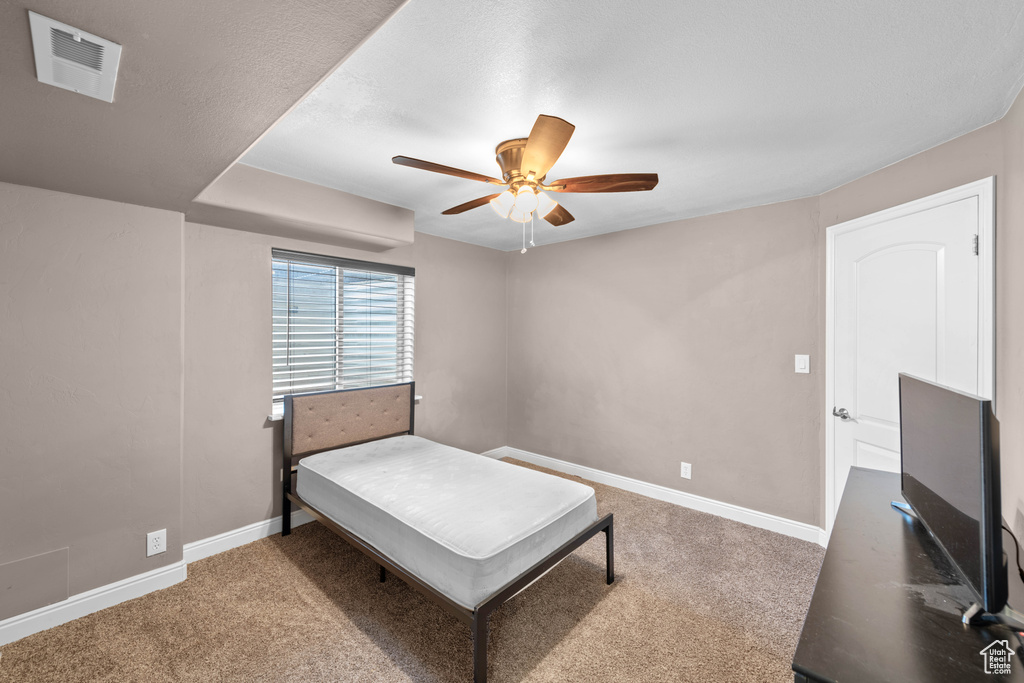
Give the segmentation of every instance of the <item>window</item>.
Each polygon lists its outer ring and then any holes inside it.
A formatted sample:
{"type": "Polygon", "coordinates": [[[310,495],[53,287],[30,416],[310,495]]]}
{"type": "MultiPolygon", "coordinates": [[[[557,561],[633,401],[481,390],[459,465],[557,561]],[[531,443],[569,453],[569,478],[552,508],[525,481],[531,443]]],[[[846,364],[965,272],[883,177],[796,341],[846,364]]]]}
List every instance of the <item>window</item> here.
{"type": "Polygon", "coordinates": [[[272,253],[273,325],[273,401],[278,404],[286,394],[314,392],[391,384],[413,380],[413,319],[414,269],[275,249],[272,253]]]}

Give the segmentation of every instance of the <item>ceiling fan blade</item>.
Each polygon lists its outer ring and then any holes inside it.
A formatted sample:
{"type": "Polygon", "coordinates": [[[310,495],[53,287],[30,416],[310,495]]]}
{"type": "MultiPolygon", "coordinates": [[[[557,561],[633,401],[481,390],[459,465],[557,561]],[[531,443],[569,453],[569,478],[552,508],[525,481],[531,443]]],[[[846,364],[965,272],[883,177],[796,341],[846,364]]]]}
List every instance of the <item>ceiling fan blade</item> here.
{"type": "Polygon", "coordinates": [[[548,222],[555,226],[560,226],[572,222],[574,218],[564,207],[557,203],[556,206],[543,218],[548,222]]]}
{"type": "Polygon", "coordinates": [[[404,156],[396,156],[391,160],[396,164],[457,177],[469,180],[473,180],[498,185],[505,185],[504,181],[491,177],[476,173],[404,156]]]}
{"type": "Polygon", "coordinates": [[[530,134],[524,149],[520,170],[523,175],[528,176],[531,172],[535,180],[544,177],[563,152],[573,133],[575,126],[560,118],[546,115],[539,115],[530,134]]]}
{"type": "Polygon", "coordinates": [[[658,174],[610,174],[561,179],[547,184],[543,189],[557,192],[596,193],[646,191],[653,189],[658,183],[658,174]]]}
{"type": "Polygon", "coordinates": [[[485,205],[499,195],[498,193],[475,199],[442,212],[442,215],[452,215],[461,213],[485,205]]]}

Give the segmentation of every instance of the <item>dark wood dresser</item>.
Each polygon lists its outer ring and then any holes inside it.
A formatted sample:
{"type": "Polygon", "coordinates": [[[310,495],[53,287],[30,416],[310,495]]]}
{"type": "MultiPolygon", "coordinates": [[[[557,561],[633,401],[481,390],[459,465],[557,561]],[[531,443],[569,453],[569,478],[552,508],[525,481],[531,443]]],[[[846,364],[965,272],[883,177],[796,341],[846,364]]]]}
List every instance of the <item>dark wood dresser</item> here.
{"type": "MultiPolygon", "coordinates": [[[[901,500],[899,474],[852,468],[793,662],[795,681],[876,682],[913,682],[1024,681],[1024,653],[1016,636],[1008,627],[966,627],[959,617],[972,604],[972,595],[935,542],[919,522],[891,508],[890,501],[901,500]],[[1012,648],[1010,676],[986,674],[983,650],[995,641],[1007,641],[1012,648]]],[[[1015,567],[1010,572],[1010,605],[1020,606],[1024,590],[1015,567]]],[[[1009,536],[1004,531],[1004,549],[1012,557],[1014,550],[1009,536]]]]}

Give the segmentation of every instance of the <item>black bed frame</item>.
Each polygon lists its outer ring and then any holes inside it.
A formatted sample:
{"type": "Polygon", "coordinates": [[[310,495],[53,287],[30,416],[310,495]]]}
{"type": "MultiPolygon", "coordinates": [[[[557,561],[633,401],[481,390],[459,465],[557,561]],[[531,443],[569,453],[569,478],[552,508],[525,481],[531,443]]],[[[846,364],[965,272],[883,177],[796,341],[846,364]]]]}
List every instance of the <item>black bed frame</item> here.
{"type": "MultiPolygon", "coordinates": [[[[605,515],[529,569],[510,582],[472,609],[460,605],[401,567],[374,546],[328,518],[300,498],[293,490],[292,479],[295,474],[295,460],[291,457],[290,440],[290,422],[287,417],[291,411],[291,395],[285,398],[284,472],[289,476],[282,476],[283,486],[282,536],[290,535],[292,503],[296,504],[325,526],[379,564],[381,582],[385,582],[387,571],[396,575],[413,588],[442,607],[469,627],[472,634],[474,683],[487,683],[487,655],[488,621],[492,612],[544,574],[600,531],[606,534],[606,583],[610,585],[614,580],[613,513],[605,515]]],[[[408,430],[378,438],[407,434],[412,435],[414,426],[415,385],[409,382],[410,404],[408,430]]],[[[348,389],[330,393],[343,393],[362,389],[348,389]]]]}

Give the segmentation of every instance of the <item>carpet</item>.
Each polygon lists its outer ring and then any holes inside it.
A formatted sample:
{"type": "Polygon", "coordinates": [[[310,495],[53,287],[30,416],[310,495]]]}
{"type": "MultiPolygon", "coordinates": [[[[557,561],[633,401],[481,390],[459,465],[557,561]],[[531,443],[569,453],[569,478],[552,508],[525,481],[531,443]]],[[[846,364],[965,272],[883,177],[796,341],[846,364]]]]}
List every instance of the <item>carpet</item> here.
{"type": "MultiPolygon", "coordinates": [[[[0,681],[34,682],[117,681],[326,681],[441,682],[473,680],[470,629],[392,576],[381,585],[376,564],[317,523],[300,526],[289,537],[274,536],[189,564],[187,581],[0,647],[0,681]]],[[[531,587],[498,609],[490,619],[489,680],[493,682],[636,681],[792,681],[790,664],[824,553],[817,545],[592,482],[597,493],[599,514],[615,514],[616,582],[609,587],[604,581],[604,534],[597,535],[531,587]]]]}

